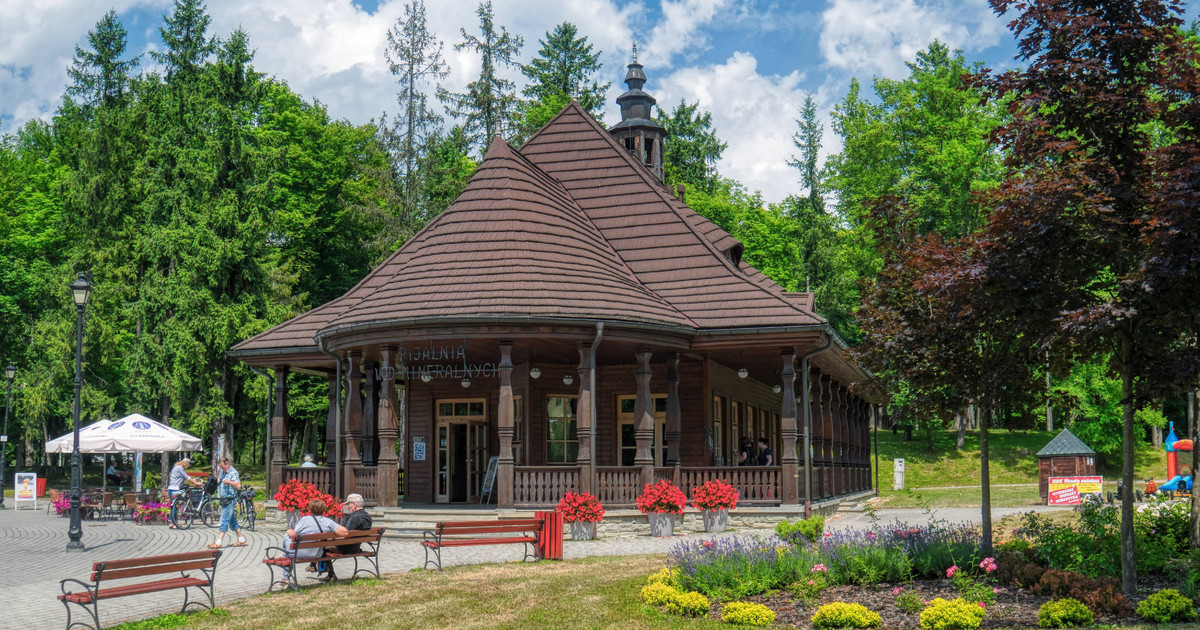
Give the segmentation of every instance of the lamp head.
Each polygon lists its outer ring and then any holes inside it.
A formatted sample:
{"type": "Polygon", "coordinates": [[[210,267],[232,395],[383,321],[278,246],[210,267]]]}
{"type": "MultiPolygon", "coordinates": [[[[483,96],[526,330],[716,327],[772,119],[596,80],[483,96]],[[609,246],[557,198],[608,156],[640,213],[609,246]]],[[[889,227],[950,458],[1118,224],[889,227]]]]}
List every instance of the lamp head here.
{"type": "Polygon", "coordinates": [[[569,385],[573,384],[574,380],[573,376],[569,374],[568,374],[563,377],[563,382],[565,385],[569,385]]]}
{"type": "Polygon", "coordinates": [[[16,368],[10,361],[5,368],[4,373],[7,380],[11,381],[15,376],[16,368]]]}
{"type": "Polygon", "coordinates": [[[740,368],[737,372],[738,377],[744,379],[748,377],[748,370],[745,368],[740,368]]]}
{"type": "Polygon", "coordinates": [[[75,281],[71,283],[70,287],[72,292],[73,299],[77,307],[84,307],[88,300],[90,294],[91,286],[86,273],[80,273],[75,281]]]}
{"type": "Polygon", "coordinates": [[[536,367],[532,367],[529,372],[529,376],[533,379],[537,379],[541,376],[541,372],[540,368],[536,367]]]}
{"type": "Polygon", "coordinates": [[[465,377],[464,377],[461,382],[461,386],[464,388],[468,388],[471,386],[471,382],[469,378],[465,377]]]}

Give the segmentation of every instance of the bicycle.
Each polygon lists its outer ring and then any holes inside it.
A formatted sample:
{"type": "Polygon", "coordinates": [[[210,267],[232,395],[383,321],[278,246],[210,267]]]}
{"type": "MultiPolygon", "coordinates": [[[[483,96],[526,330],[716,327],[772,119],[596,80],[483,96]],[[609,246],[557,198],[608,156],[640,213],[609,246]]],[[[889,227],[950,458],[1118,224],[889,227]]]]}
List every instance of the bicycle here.
{"type": "Polygon", "coordinates": [[[178,495],[172,502],[172,510],[173,516],[171,522],[178,529],[189,529],[198,515],[207,526],[209,522],[208,517],[215,504],[219,521],[219,506],[212,501],[212,494],[215,490],[216,481],[210,478],[201,489],[190,489],[178,495]]]}
{"type": "MultiPolygon", "coordinates": [[[[254,490],[248,486],[242,489],[235,498],[234,514],[239,526],[253,532],[256,515],[253,504],[254,490]]],[[[209,527],[219,527],[221,511],[220,500],[216,497],[211,497],[203,503],[199,511],[203,523],[209,527]]]]}

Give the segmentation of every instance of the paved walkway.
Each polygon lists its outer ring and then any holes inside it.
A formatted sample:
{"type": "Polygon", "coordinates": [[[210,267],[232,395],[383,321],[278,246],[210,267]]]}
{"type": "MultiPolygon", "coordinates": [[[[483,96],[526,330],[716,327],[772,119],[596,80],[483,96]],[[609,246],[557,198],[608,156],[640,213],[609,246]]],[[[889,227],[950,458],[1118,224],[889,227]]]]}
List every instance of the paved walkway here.
{"type": "MultiPolygon", "coordinates": [[[[139,526],[126,522],[84,522],[83,531],[84,553],[66,553],[68,520],[39,510],[0,510],[0,549],[9,569],[0,572],[0,600],[3,604],[3,627],[30,630],[52,629],[65,627],[65,609],[55,598],[60,594],[59,581],[64,578],[85,579],[94,561],[139,557],[202,549],[215,539],[216,530],[198,525],[187,531],[172,530],[164,526],[139,526]]],[[[226,549],[218,565],[216,597],[219,603],[265,592],[269,572],[260,562],[266,547],[279,544],[283,528],[259,524],[257,531],[247,533],[248,547],[226,549]]],[[[105,626],[177,611],[183,600],[180,593],[160,593],[122,598],[100,606],[101,620],[105,626]]],[[[569,558],[603,555],[629,555],[665,552],[682,538],[658,539],[642,536],[582,542],[565,541],[564,555],[569,558]]],[[[383,573],[400,573],[422,565],[424,554],[418,542],[385,540],[379,553],[383,573]]],[[[444,555],[445,565],[513,561],[521,558],[521,547],[509,545],[452,549],[444,555]]],[[[876,516],[881,523],[897,520],[914,524],[928,522],[929,514],[922,510],[879,510],[876,516]]],[[[953,521],[979,521],[979,510],[967,508],[932,510],[933,517],[953,521]]],[[[868,514],[844,514],[830,524],[831,528],[871,526],[872,521],[868,514]]],[[[1026,511],[1030,508],[996,508],[994,517],[1026,511]]],[[[236,539],[226,535],[227,546],[236,539]]]]}

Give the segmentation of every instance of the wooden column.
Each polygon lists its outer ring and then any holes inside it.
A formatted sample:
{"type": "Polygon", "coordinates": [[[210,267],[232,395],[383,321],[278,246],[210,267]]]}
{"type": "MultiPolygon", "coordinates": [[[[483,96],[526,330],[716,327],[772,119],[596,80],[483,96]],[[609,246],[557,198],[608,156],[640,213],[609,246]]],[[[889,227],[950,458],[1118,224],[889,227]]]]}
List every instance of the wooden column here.
{"type": "Polygon", "coordinates": [[[805,473],[812,478],[811,484],[812,495],[809,499],[810,503],[823,497],[823,475],[821,471],[821,463],[823,451],[823,424],[821,406],[820,373],[816,368],[810,368],[808,381],[809,407],[808,427],[810,444],[809,463],[805,473]]]}
{"type": "Polygon", "coordinates": [[[363,465],[372,466],[376,465],[376,458],[375,441],[377,434],[377,375],[378,363],[364,363],[364,381],[362,427],[362,444],[361,457],[363,461],[363,465]]]}
{"type": "Polygon", "coordinates": [[[781,462],[781,498],[784,505],[797,505],[799,501],[799,487],[798,460],[796,452],[797,430],[797,405],[795,393],[795,348],[786,347],[781,350],[782,366],[781,370],[782,392],[781,426],[780,430],[782,446],[781,462]]]}
{"type": "Polygon", "coordinates": [[[394,507],[398,505],[398,495],[399,465],[397,453],[397,442],[399,434],[395,380],[396,371],[392,361],[397,348],[390,346],[382,346],[381,353],[379,402],[377,413],[379,448],[377,455],[377,493],[380,505],[387,507],[394,507]]]}
{"type": "Polygon", "coordinates": [[[833,453],[834,449],[834,425],[832,409],[832,377],[822,375],[820,379],[821,387],[821,393],[823,434],[822,447],[823,469],[823,489],[825,499],[836,494],[833,483],[834,475],[833,453]]]}
{"type": "Polygon", "coordinates": [[[354,469],[362,465],[360,446],[363,410],[361,395],[361,381],[360,368],[362,353],[356,350],[346,351],[346,378],[345,425],[343,432],[344,439],[343,488],[344,495],[355,493],[357,488],[354,469]]]}
{"type": "Polygon", "coordinates": [[[577,370],[579,383],[578,395],[576,408],[577,430],[579,449],[576,462],[580,466],[579,491],[593,493],[592,482],[594,475],[594,462],[592,458],[592,433],[591,429],[593,421],[592,414],[591,367],[591,345],[587,342],[581,342],[578,349],[580,360],[577,370]]]}
{"type": "MultiPolygon", "coordinates": [[[[513,341],[503,339],[499,344],[501,357],[498,369],[499,383],[498,433],[500,448],[495,489],[497,496],[497,506],[501,509],[512,509],[514,505],[514,485],[515,481],[512,442],[514,434],[514,424],[515,412],[512,383],[513,364],[511,356],[513,341]]],[[[530,404],[527,400],[526,408],[528,411],[530,404]]],[[[577,415],[580,410],[577,404],[577,415]]]]}
{"type": "Polygon", "coordinates": [[[288,434],[287,430],[288,416],[287,400],[288,386],[287,380],[289,369],[287,365],[275,366],[275,404],[272,415],[270,440],[272,445],[271,466],[271,480],[274,487],[269,490],[272,495],[283,482],[282,469],[288,464],[288,434]]]}
{"type": "Polygon", "coordinates": [[[834,385],[833,405],[835,436],[835,491],[839,496],[848,493],[847,478],[847,425],[846,392],[845,387],[839,383],[834,385]]]}
{"type": "Polygon", "coordinates": [[[852,453],[853,470],[851,487],[854,493],[862,489],[862,451],[861,446],[862,442],[861,429],[863,424],[862,419],[862,409],[861,400],[856,397],[851,397],[851,406],[853,422],[851,426],[852,453]]]}
{"type": "Polygon", "coordinates": [[[666,375],[667,393],[665,427],[664,434],[667,450],[665,466],[677,467],[681,466],[680,443],[682,434],[681,423],[681,405],[678,392],[679,386],[679,380],[678,367],[680,359],[679,353],[670,353],[666,359],[666,375]]]}
{"type": "Polygon", "coordinates": [[[642,469],[642,484],[654,484],[654,459],[651,451],[654,429],[653,406],[650,385],[652,374],[650,366],[651,351],[647,349],[640,349],[636,352],[637,366],[634,374],[637,385],[634,414],[636,420],[635,433],[636,448],[634,465],[642,469]]]}
{"type": "Polygon", "coordinates": [[[338,378],[336,372],[332,372],[327,375],[328,383],[328,398],[329,406],[325,430],[325,465],[332,466],[339,461],[336,441],[337,425],[340,415],[340,407],[338,399],[338,378]]]}

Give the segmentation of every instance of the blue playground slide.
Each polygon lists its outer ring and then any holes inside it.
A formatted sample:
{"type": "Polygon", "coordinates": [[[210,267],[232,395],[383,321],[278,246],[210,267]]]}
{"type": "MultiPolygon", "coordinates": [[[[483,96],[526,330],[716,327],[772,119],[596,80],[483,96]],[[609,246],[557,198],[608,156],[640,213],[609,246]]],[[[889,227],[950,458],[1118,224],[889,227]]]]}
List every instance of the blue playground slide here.
{"type": "Polygon", "coordinates": [[[1184,490],[1188,491],[1192,490],[1193,476],[1183,477],[1177,475],[1170,480],[1158,486],[1159,491],[1165,491],[1176,492],[1184,490]]]}

